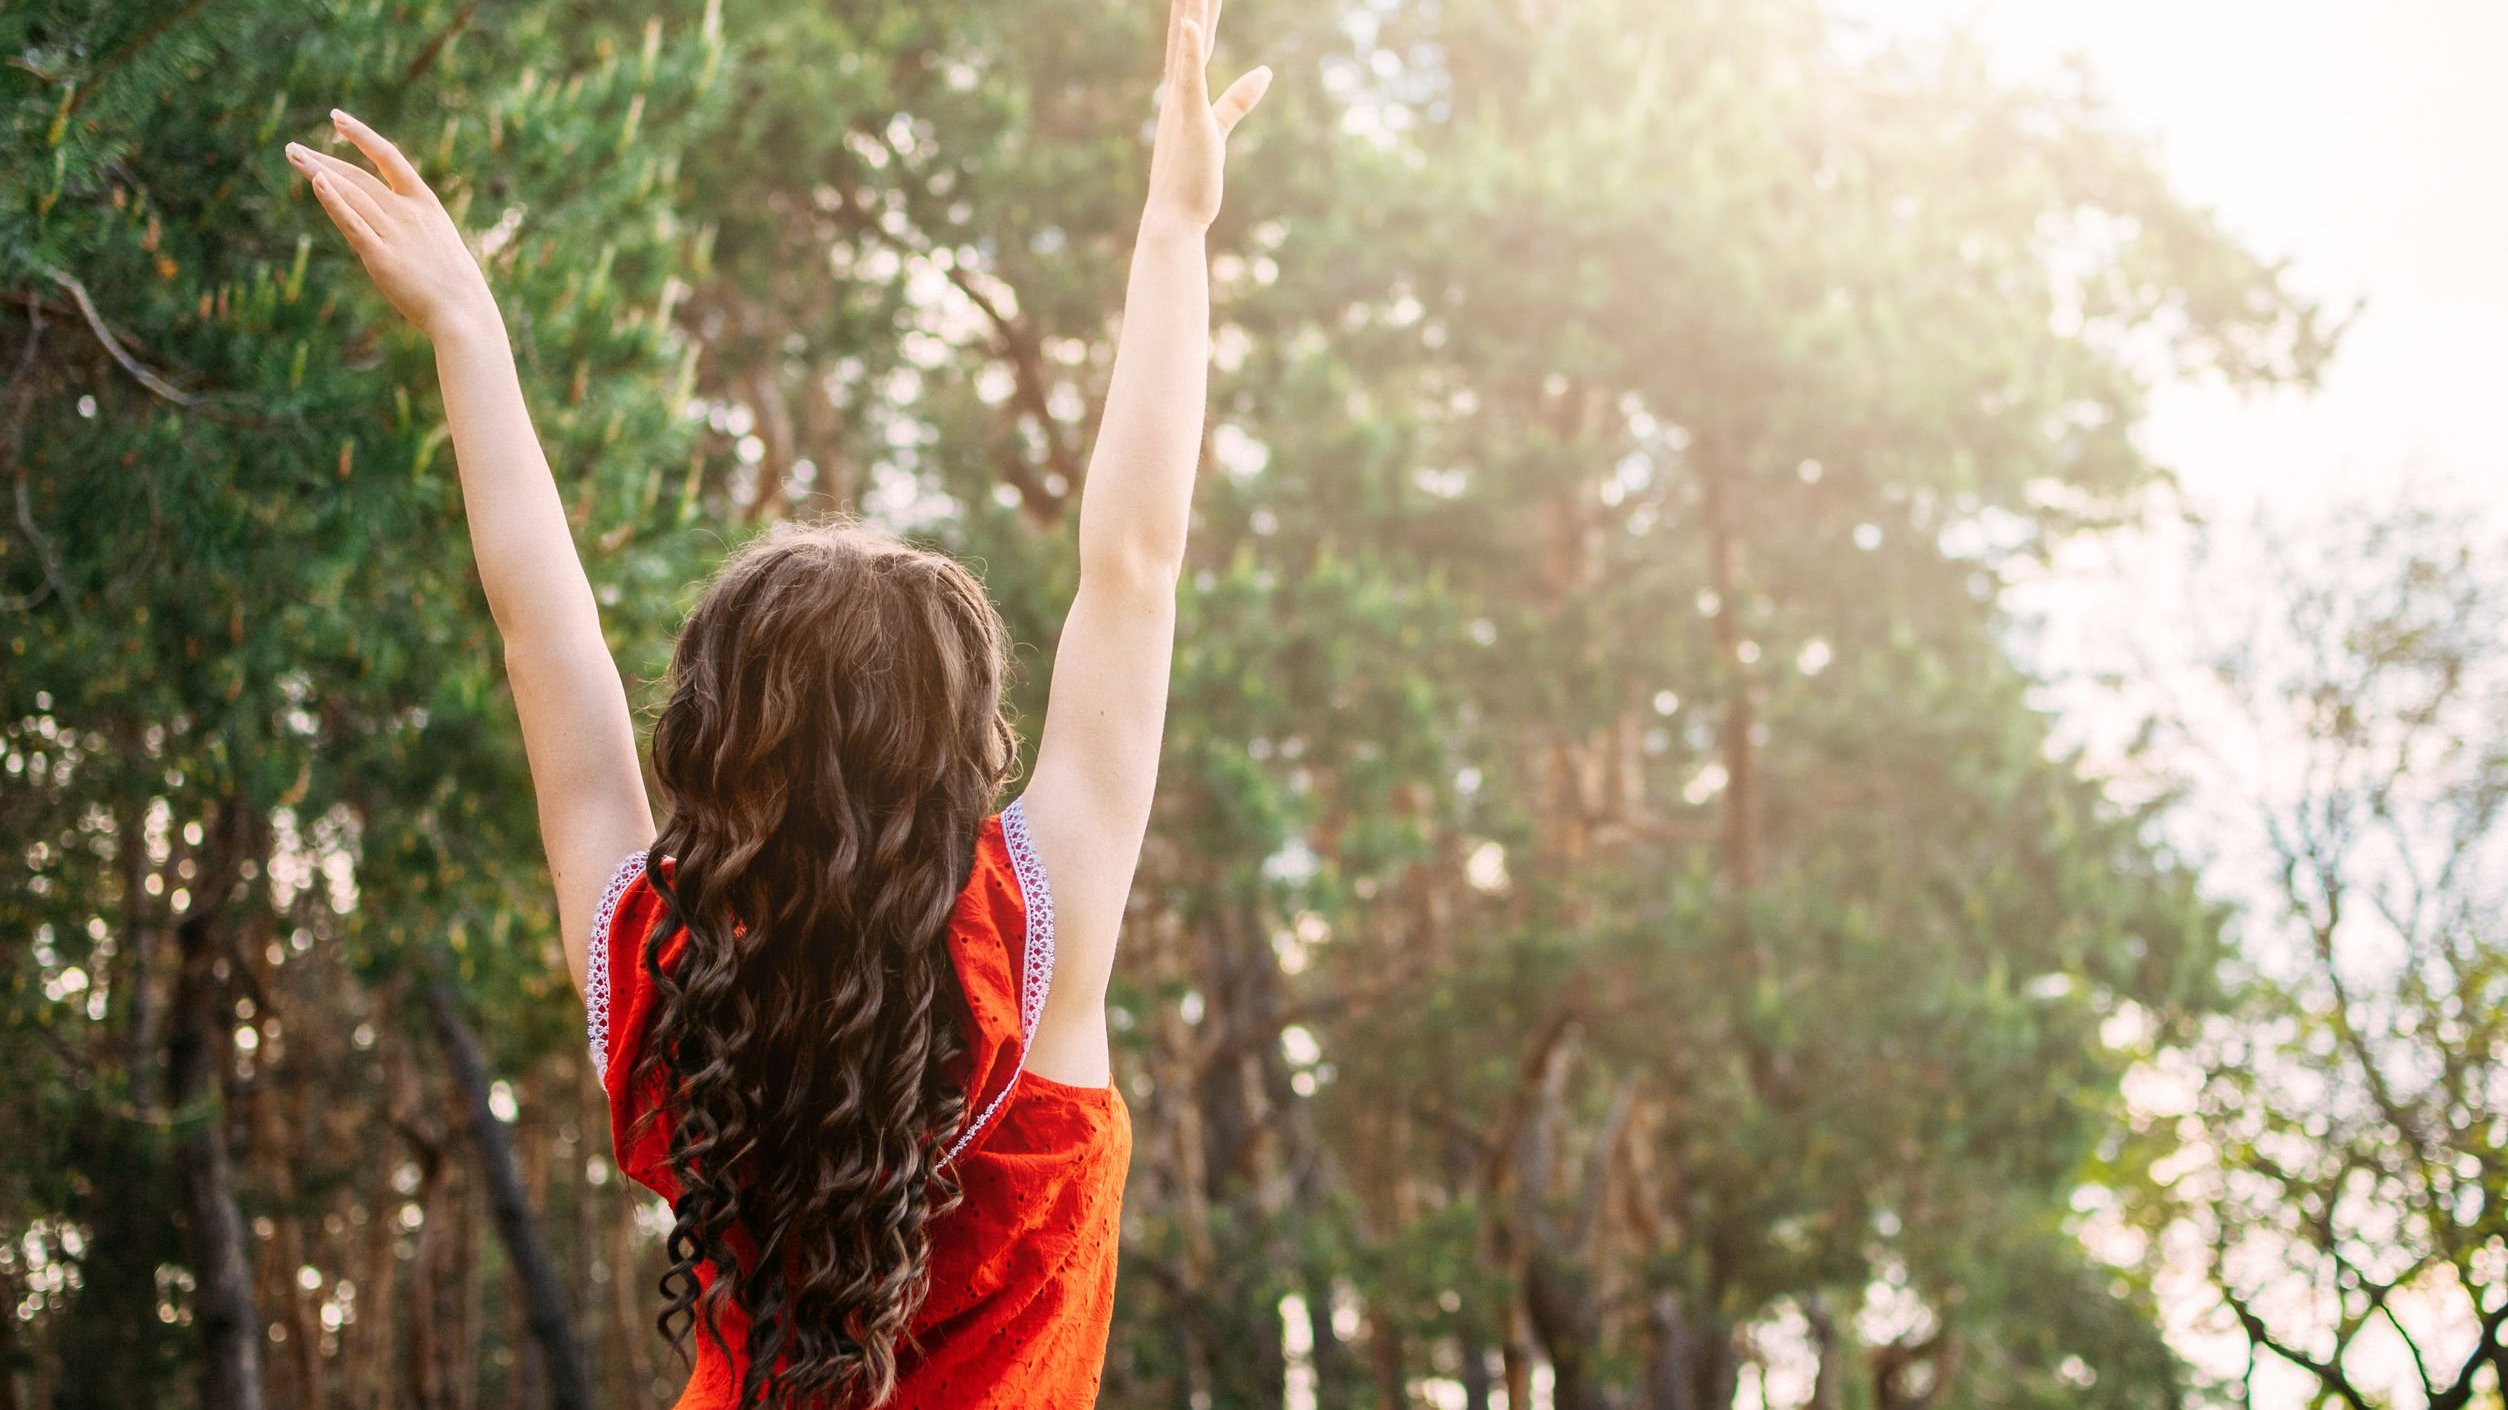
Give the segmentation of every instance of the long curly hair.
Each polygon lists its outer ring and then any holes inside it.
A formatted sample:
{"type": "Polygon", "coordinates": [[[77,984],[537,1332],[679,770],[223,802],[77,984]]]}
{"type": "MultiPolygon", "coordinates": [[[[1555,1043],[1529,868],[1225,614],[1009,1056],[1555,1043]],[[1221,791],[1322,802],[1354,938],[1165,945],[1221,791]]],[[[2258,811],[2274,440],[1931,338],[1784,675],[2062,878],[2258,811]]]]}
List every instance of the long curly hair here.
{"type": "Polygon", "coordinates": [[[722,1344],[720,1317],[728,1300],[750,1321],[740,1406],[874,1407],[894,1392],[898,1345],[928,1289],[929,1224],[959,1198],[939,1156],[968,1105],[952,1067],[964,1054],[964,1000],[944,940],[955,901],[970,877],[979,829],[1015,762],[1016,737],[1002,709],[1008,633],[978,581],[957,562],[846,523],[778,527],[735,553],[707,587],[676,644],[669,697],[653,735],[654,768],[670,811],[647,862],[667,915],[645,942],[642,963],[662,998],[639,1074],[659,1074],[674,1119],[668,1161],[678,1184],[659,1328],[682,1349],[692,1326],[722,1344]],[[683,930],[687,946],[667,972],[659,956],[683,930]]]}

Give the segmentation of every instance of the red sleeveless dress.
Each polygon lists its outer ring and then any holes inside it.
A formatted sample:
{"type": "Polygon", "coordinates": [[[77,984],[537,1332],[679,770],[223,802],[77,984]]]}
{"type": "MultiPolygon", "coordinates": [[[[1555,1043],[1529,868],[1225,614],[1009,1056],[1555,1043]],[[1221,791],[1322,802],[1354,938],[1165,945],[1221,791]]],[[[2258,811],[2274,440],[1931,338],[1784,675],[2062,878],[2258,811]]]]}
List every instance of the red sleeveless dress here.
{"type": "MultiPolygon", "coordinates": [[[[930,1290],[899,1353],[900,1378],[890,1410],[1080,1410],[1095,1403],[1109,1331],[1118,1251],[1118,1217],[1132,1138],[1127,1110],[1115,1089],[1072,1087],[1022,1070],[1054,970],[1052,898],[1017,802],[982,825],[972,876],[957,902],[946,940],[969,1008],[968,1115],[944,1155],[964,1193],[958,1207],[931,1226],[930,1290]]],[[[665,911],[638,854],[623,862],[606,892],[595,924],[586,994],[591,1051],[610,1099],[613,1140],[621,1170],[667,1200],[678,1194],[667,1160],[671,1118],[667,1110],[639,1133],[636,1123],[661,1097],[659,1080],[632,1081],[660,997],[643,972],[643,945],[665,911]]],[[[748,1323],[735,1307],[722,1319],[728,1357],[700,1330],[692,1335],[696,1365],[675,1410],[714,1410],[737,1405],[748,1323]]],[[[667,944],[661,963],[673,965],[684,938],[667,944]]]]}

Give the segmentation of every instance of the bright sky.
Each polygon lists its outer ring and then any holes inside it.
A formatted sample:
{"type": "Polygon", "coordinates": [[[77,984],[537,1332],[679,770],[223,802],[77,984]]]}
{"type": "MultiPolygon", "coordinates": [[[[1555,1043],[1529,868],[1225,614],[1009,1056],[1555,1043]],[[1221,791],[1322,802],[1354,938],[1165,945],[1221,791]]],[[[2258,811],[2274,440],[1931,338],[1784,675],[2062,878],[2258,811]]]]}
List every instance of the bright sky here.
{"type": "MultiPolygon", "coordinates": [[[[2182,196],[2216,212],[2231,233],[2268,258],[2289,260],[2297,289],[2336,310],[2362,305],[2320,390],[2248,401],[2219,388],[2171,387],[2158,394],[2143,444],[2179,475],[2191,505],[2211,518],[2231,554],[2260,511],[2304,522],[2315,511],[2389,496],[2398,482],[2487,509],[2508,530],[2508,440],[2497,423],[2508,389],[2508,81],[2508,3],[2494,0],[1882,0],[1830,0],[1835,10],[1914,37],[1972,28],[2014,76],[2046,75],[2079,56],[2127,129],[2152,137],[2182,196]]],[[[2133,724],[2081,674],[2137,658],[2163,669],[2187,667],[2203,625],[2188,626],[2182,536],[2165,533],[2089,554],[2028,600],[2047,617],[2032,654],[2041,667],[2073,681],[2056,692],[2074,734],[2094,745],[2133,724]]],[[[2164,1296],[2185,1352],[2216,1371],[2236,1372],[2237,1339],[2193,1330],[2205,1299],[2183,1284],[2164,1296]]],[[[2233,872],[2247,859],[2223,808],[2192,842],[2233,872]]],[[[2258,1375],[2257,1405],[2304,1403],[2306,1379],[2283,1368],[2258,1375]]],[[[2397,1402],[2409,1405],[2400,1359],[2366,1347],[2359,1371],[2392,1376],[2397,1402]]],[[[2242,889],[2216,869],[2216,890],[2242,889]]]]}
{"type": "Polygon", "coordinates": [[[2405,473],[2508,509],[2508,442],[2496,422],[2508,382],[2508,81],[2508,5],[2492,0],[1935,0],[1836,0],[1837,9],[1918,36],[1971,26],[2015,75],[2049,74],[2070,55],[2082,55],[2125,126],[2158,139],[2164,164],[2187,199],[2216,211],[2230,231],[2266,256],[2292,260],[2297,287],[2336,308],[2367,300],[2320,392],[2247,403],[2219,389],[2171,389],[2158,400],[2147,443],[2198,498],[2236,514],[2270,496],[2324,500],[2378,487],[2405,473]]]}

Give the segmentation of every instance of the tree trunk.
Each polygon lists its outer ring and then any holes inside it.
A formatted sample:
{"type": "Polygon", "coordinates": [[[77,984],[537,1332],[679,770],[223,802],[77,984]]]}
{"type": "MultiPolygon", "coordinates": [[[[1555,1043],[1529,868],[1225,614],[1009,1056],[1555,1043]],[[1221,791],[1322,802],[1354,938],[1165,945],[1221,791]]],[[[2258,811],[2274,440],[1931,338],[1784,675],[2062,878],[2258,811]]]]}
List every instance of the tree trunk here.
{"type": "Polygon", "coordinates": [[[1507,1338],[1502,1345],[1502,1376],[1510,1409],[1517,1406],[1531,1407],[1533,1355],[1530,1336],[1520,1309],[1511,1305],[1508,1314],[1509,1322],[1507,1338]]]}
{"type": "Polygon", "coordinates": [[[60,1410],[120,1410],[161,1400],[155,1367],[159,1360],[158,1267],[186,1257],[181,1242],[166,1229],[166,1211],[173,1198],[166,1164],[167,1150],[150,1120],[162,1112],[117,1113],[95,1112],[77,1148],[87,1187],[70,1209],[86,1226],[87,1245],[79,1264],[81,1284],[52,1338],[59,1379],[50,1403],[60,1410]]]}
{"type": "Polygon", "coordinates": [[[86,1226],[87,1248],[79,1264],[81,1286],[53,1340],[60,1376],[53,1403],[63,1410],[118,1410],[157,1399],[152,1377],[158,1266],[182,1255],[169,1245],[163,1222],[171,1192],[164,1187],[166,1148],[158,1141],[164,1038],[156,958],[160,926],[145,888],[151,872],[141,809],[125,810],[115,838],[123,922],[110,1001],[123,1020],[119,1055],[130,1113],[98,1112],[82,1134],[78,1164],[89,1172],[90,1194],[71,1208],[86,1226]]]}
{"type": "Polygon", "coordinates": [[[1824,1295],[1815,1291],[1804,1299],[1804,1308],[1817,1355],[1817,1374],[1811,1400],[1805,1410],[1844,1410],[1846,1386],[1851,1373],[1843,1338],[1824,1295]]]}
{"type": "Polygon", "coordinates": [[[1693,1313],[1679,1289],[1663,1288],[1656,1291],[1646,1313],[1651,1340],[1645,1372],[1645,1404],[1648,1410],[1728,1410],[1738,1390],[1740,1363],[1732,1327],[1714,1313],[1693,1313]]]}
{"type": "Polygon", "coordinates": [[[16,1311],[20,1298],[18,1285],[5,1266],[0,1266],[0,1410],[20,1410],[22,1403],[20,1392],[20,1373],[26,1358],[18,1338],[18,1320],[16,1311]]]}
{"type": "Polygon", "coordinates": [[[1464,1410],[1490,1410],[1492,1392],[1495,1387],[1489,1364],[1490,1349],[1477,1334],[1467,1332],[1459,1340],[1459,1380],[1464,1394],[1464,1410]]]}
{"type": "Polygon", "coordinates": [[[514,1153],[510,1134],[491,1108],[489,1077],[475,1037],[461,1014],[460,997],[441,959],[424,987],[429,1011],[469,1110],[469,1120],[496,1223],[526,1301],[526,1321],[543,1359],[551,1404],[559,1410],[591,1410],[594,1403],[563,1285],[536,1211],[532,1208],[514,1153]]]}
{"type": "Polygon", "coordinates": [[[1370,1302],[1366,1314],[1367,1342],[1376,1391],[1376,1410],[1405,1410],[1407,1382],[1404,1350],[1400,1334],[1382,1308],[1370,1302]]]}
{"type": "MultiPolygon", "coordinates": [[[[361,1307],[352,1329],[363,1327],[365,1395],[359,1410],[394,1410],[416,1402],[402,1392],[415,1383],[413,1349],[427,1334],[427,1265],[424,1254],[430,1230],[420,1225],[409,1260],[399,1257],[400,1213],[406,1205],[431,1214],[440,1160],[436,1140],[422,1127],[428,1103],[412,1046],[400,1022],[377,1021],[376,1060],[387,1090],[386,1105],[392,1126],[409,1148],[405,1155],[396,1148],[378,1148],[372,1214],[367,1229],[369,1276],[374,1279],[373,1305],[361,1307]],[[396,1178],[404,1158],[415,1162],[416,1188],[401,1191],[396,1178]]],[[[378,1016],[406,1010],[407,980],[396,978],[376,992],[373,1010],[378,1016]]]]}
{"type": "Polygon", "coordinates": [[[1603,1352],[1603,1312],[1595,1287],[1595,1220],[1601,1185],[1598,1178],[1628,1104],[1624,1086],[1590,1157],[1584,1193],[1573,1222],[1564,1228],[1548,1209],[1548,1196],[1560,1169],[1560,1134],[1570,1120],[1566,1107],[1567,1081],[1574,1053],[1572,1035],[1544,1053],[1534,1112],[1518,1135],[1514,1195],[1516,1223],[1523,1237],[1521,1302],[1554,1372],[1553,1403],[1557,1410],[1602,1410],[1606,1391],[1599,1378],[1603,1352]]]}
{"type": "Polygon", "coordinates": [[[1553,1369],[1553,1403],[1557,1410],[1604,1410],[1604,1387],[1597,1374],[1601,1348],[1601,1315],[1581,1270],[1567,1258],[1544,1250],[1535,1250],[1527,1265],[1524,1292],[1525,1305],[1553,1369]]]}
{"type": "MultiPolygon", "coordinates": [[[[294,1103],[304,1090],[301,1064],[283,1060],[272,1030],[284,1028],[278,998],[282,972],[265,962],[273,936],[266,912],[254,911],[237,928],[227,961],[239,970],[238,990],[257,999],[252,1021],[262,1041],[247,1058],[249,1075],[238,1084],[232,1115],[235,1127],[247,1134],[241,1146],[250,1154],[240,1178],[273,1211],[307,1210],[312,1205],[301,1182],[323,1140],[318,1115],[294,1103]]],[[[281,1212],[261,1240],[255,1283],[257,1304],[277,1342],[265,1352],[264,1395],[277,1406],[325,1405],[317,1299],[297,1282],[298,1270],[309,1265],[333,1266],[320,1249],[319,1220],[281,1212]]],[[[315,1043],[322,1026],[310,1024],[296,1035],[299,1043],[315,1043]]],[[[306,1010],[322,1012],[319,997],[306,1010]]]]}
{"type": "Polygon", "coordinates": [[[389,1147],[380,1151],[376,1180],[369,1197],[370,1212],[364,1231],[364,1276],[360,1281],[359,1315],[349,1328],[350,1384],[357,1388],[345,1400],[359,1410],[390,1410],[394,1383],[389,1371],[396,1358],[397,1295],[403,1279],[396,1250],[397,1216],[402,1200],[391,1184],[396,1161],[389,1147]]]}
{"type": "MultiPolygon", "coordinates": [[[[544,1237],[556,1223],[549,1201],[549,1155],[554,1117],[543,1104],[544,1092],[540,1078],[545,1064],[538,1064],[522,1074],[519,1094],[521,1111],[540,1114],[518,1128],[516,1158],[527,1207],[540,1212],[544,1237]]],[[[511,1405],[541,1405],[550,1393],[545,1355],[538,1341],[530,1335],[528,1304],[508,1307],[506,1336],[514,1348],[514,1373],[506,1399],[511,1405]]],[[[580,1338],[577,1344],[586,1389],[594,1385],[591,1349],[580,1338]]],[[[585,1285],[570,1266],[557,1279],[559,1288],[581,1290],[585,1285]]]]}
{"type": "Polygon", "coordinates": [[[220,1078],[232,1066],[232,1014],[221,972],[220,899],[205,886],[192,912],[176,929],[181,962],[167,1055],[167,1086],[171,1104],[192,1129],[175,1145],[175,1162],[194,1286],[191,1311],[203,1348],[201,1404],[208,1410],[259,1410],[263,1402],[260,1318],[254,1303],[250,1235],[238,1203],[234,1165],[228,1141],[220,1078]]]}
{"type": "Polygon", "coordinates": [[[1364,1401],[1365,1387],[1355,1356],[1340,1334],[1333,1317],[1334,1281],[1328,1261],[1314,1258],[1305,1271],[1305,1301],[1316,1383],[1317,1410],[1354,1410],[1364,1401]]]}
{"type": "Polygon", "coordinates": [[[1650,1343],[1644,1373],[1643,1393],[1645,1410],[1696,1410],[1690,1395],[1687,1374],[1687,1327],[1678,1290],[1662,1287],[1653,1293],[1646,1312],[1650,1343]]]}

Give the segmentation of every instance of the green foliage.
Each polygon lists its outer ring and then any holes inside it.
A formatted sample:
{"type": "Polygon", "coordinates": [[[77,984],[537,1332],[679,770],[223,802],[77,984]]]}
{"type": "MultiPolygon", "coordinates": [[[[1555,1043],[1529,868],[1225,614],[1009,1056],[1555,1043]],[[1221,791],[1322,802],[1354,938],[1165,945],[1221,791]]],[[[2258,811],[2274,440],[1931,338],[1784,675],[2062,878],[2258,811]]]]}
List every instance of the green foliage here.
{"type": "Polygon", "coordinates": [[[473,28],[473,6],[442,4],[105,5],[62,0],[0,15],[0,46],[17,59],[0,83],[0,274],[7,278],[8,456],[18,514],[0,568],[10,610],[0,629],[12,871],[0,895],[0,925],[20,941],[10,973],[9,1040],[32,1084],[24,1148],[70,1188],[10,1188],[8,1227],[66,1218],[88,1230],[81,1296],[55,1283],[17,1308],[37,1328],[68,1306],[58,1371],[66,1403],[154,1403],[165,1352],[122,1364],[87,1356],[83,1335],[171,1335],[189,1314],[164,1218],[112,1219],[171,1207],[162,1131],[219,1122],[252,1165],[249,1211],[319,1223],[323,1186],[369,1154],[356,1142],[269,1149],[259,1117],[308,1082],[380,1114],[386,1080],[375,1039],[348,1040],[366,999],[339,1011],[341,966],[383,994],[429,949],[451,945],[511,1051],[544,1052],[564,1033],[546,892],[512,713],[463,535],[427,348],[371,292],[280,155],[285,140],[325,141],[331,105],[350,106],[399,134],[471,227],[494,229],[491,260],[559,480],[630,656],[655,653],[694,565],[681,500],[690,444],[665,288],[685,244],[673,217],[683,143],[707,121],[723,43],[693,15],[639,32],[546,6],[473,28]],[[232,1056],[224,1021],[210,1038],[225,1100],[163,1110],[175,949],[213,965],[250,1046],[232,1056]]]}
{"type": "MultiPolygon", "coordinates": [[[[1219,365],[1160,804],[1116,996],[1122,1071],[1140,1129],[1108,1404],[1274,1406],[1293,1368],[1329,1408],[1409,1395],[1432,1375],[1477,1395],[1550,1362],[1562,1405],[1729,1405],[1747,1361],[1806,1360],[1832,1406],[2173,1405],[2179,1381],[2142,1289],[2084,1253],[2067,1214],[2116,1125],[2121,1013],[2169,1035],[2213,1004],[2221,917],[2139,814],[2059,756],[2009,649],[2003,577],[2076,534],[2132,519],[2157,475],[2130,439],[2158,367],[2304,382],[2326,351],[2315,316],[2162,183],[2084,96],[2001,87],[1974,54],[1863,53],[1808,4],[1266,2],[1232,7],[1221,65],[1275,64],[1283,79],[1238,139],[1215,255],[1219,365]]],[[[11,464],[28,506],[0,561],[7,766],[7,930],[42,940],[10,969],[9,1099],[46,1155],[0,1183],[12,1231],[92,1217],[38,1171],[109,1168],[63,1143],[109,1110],[142,1142],[158,1045],[134,1017],[234,806],[269,825],[226,920],[245,1032],[227,1101],[249,1115],[318,1096],[358,1131],[308,1130],[294,1170],[252,1146],[245,1197],[305,1264],[348,1258],[324,1219],[478,1220],[428,1173],[427,1065],[394,1030],[413,963],[446,946],[507,1070],[545,1074],[573,1048],[515,732],[465,551],[424,349],[362,287],[277,154],[337,103],[400,135],[483,243],[624,669],[651,678],[687,585],[721,544],[774,517],[854,506],[976,558],[1024,642],[1023,715],[1034,720],[1072,573],[1069,527],[1112,352],[1145,155],[1158,6],[788,0],[658,18],[606,3],[42,4],[0,13],[0,218],[11,464]]],[[[624,1220],[564,1173],[599,1157],[599,1128],[548,1094],[553,1201],[624,1220]]],[[[27,1302],[31,1365],[65,1353],[81,1296],[27,1302]]],[[[386,1250],[418,1296],[458,1279],[433,1233],[386,1250]]],[[[569,1242],[609,1288],[635,1276],[587,1231],[569,1242]]],[[[165,1157],[108,1164],[162,1208],[165,1157]]],[[[605,1365],[644,1356],[624,1315],[604,1321],[605,1365]]]]}

